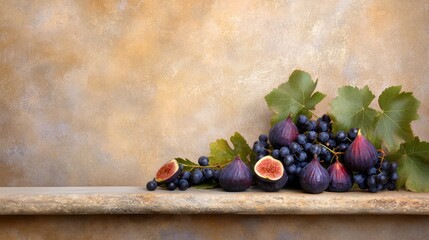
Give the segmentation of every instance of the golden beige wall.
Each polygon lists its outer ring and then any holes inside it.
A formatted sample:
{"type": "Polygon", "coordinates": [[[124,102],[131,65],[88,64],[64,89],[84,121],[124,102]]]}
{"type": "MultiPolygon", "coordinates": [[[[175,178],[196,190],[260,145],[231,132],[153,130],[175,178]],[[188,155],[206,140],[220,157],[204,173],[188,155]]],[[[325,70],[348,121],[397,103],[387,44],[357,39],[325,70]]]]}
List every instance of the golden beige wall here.
{"type": "Polygon", "coordinates": [[[237,129],[251,142],[262,132],[268,132],[270,114],[263,99],[268,92],[285,80],[294,69],[303,69],[319,80],[318,90],[329,94],[316,112],[327,112],[327,103],[335,96],[337,87],[347,84],[362,86],[368,84],[377,95],[387,86],[400,84],[408,91],[413,91],[422,102],[420,110],[421,119],[412,126],[424,140],[429,140],[429,108],[428,104],[429,76],[429,1],[413,1],[163,1],[23,1],[0,1],[0,186],[107,185],[141,185],[151,178],[161,163],[176,156],[195,158],[208,152],[208,144],[217,138],[227,138],[237,129]]]}

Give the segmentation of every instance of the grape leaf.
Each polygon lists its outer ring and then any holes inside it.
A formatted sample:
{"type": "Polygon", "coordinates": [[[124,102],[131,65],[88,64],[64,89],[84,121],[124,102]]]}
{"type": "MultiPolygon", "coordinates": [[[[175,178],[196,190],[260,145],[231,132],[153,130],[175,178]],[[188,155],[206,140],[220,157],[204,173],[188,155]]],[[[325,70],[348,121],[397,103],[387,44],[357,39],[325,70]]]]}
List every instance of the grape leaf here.
{"type": "Polygon", "coordinates": [[[364,134],[370,134],[374,127],[374,121],[376,116],[378,112],[374,109],[369,107],[370,103],[372,102],[375,97],[366,85],[362,90],[356,87],[349,86],[345,86],[338,89],[339,94],[331,103],[331,110],[330,115],[333,120],[333,125],[334,131],[342,130],[346,130],[352,128],[360,128],[364,134]]]}
{"type": "Polygon", "coordinates": [[[314,82],[309,74],[303,71],[295,70],[290,76],[288,81],[278,86],[278,88],[272,90],[269,94],[264,97],[270,110],[274,112],[274,114],[271,119],[271,124],[273,125],[286,118],[290,115],[296,117],[301,114],[311,117],[312,113],[311,110],[314,110],[316,105],[326,97],[325,94],[318,92],[313,93],[317,85],[317,80],[314,82]]]}
{"type": "Polygon", "coordinates": [[[186,158],[185,159],[181,158],[175,158],[179,164],[183,165],[183,170],[188,171],[192,170],[192,169],[200,167],[199,164],[195,163],[190,160],[186,158]]]}
{"type": "Polygon", "coordinates": [[[411,92],[401,92],[401,86],[393,86],[384,90],[379,97],[378,102],[381,109],[382,110],[376,118],[375,133],[377,138],[380,139],[389,150],[396,149],[403,140],[408,141],[413,139],[413,132],[411,126],[411,121],[419,119],[417,112],[420,102],[413,96],[411,92]]]}
{"type": "Polygon", "coordinates": [[[398,151],[392,155],[391,160],[397,160],[399,165],[398,169],[398,173],[400,177],[398,183],[398,187],[404,187],[408,190],[416,192],[429,192],[429,143],[424,141],[422,143],[417,136],[413,140],[402,143],[398,151]]]}
{"type": "Polygon", "coordinates": [[[233,136],[231,136],[230,140],[233,145],[234,149],[230,147],[227,141],[223,139],[218,139],[214,142],[210,144],[210,152],[209,161],[210,165],[215,166],[223,166],[227,164],[233,160],[236,156],[240,156],[241,159],[247,164],[251,164],[251,156],[253,152],[242,135],[240,135],[237,131],[233,136]]]}

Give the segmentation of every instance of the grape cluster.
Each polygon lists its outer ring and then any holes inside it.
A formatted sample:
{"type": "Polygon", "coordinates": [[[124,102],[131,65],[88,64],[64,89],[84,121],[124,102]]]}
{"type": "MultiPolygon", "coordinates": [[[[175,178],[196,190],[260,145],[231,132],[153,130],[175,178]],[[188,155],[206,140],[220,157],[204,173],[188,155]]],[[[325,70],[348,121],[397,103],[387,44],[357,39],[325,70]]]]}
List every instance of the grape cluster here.
{"type": "Polygon", "coordinates": [[[164,186],[168,190],[173,191],[177,189],[184,191],[185,190],[192,186],[199,185],[206,182],[213,181],[217,182],[220,174],[220,170],[211,168],[209,165],[209,159],[205,156],[201,156],[198,160],[199,167],[195,167],[189,170],[183,170],[183,165],[179,164],[179,169],[180,173],[177,178],[172,180],[167,183],[158,183],[154,179],[148,182],[146,186],[147,190],[151,191],[155,190],[159,186],[164,186]]]}
{"type": "Polygon", "coordinates": [[[353,178],[355,183],[359,186],[360,189],[369,189],[367,190],[374,193],[386,189],[391,190],[396,190],[396,183],[399,177],[397,171],[398,165],[396,162],[392,162],[385,160],[383,155],[384,154],[380,153],[381,155],[377,164],[373,167],[369,169],[365,172],[359,172],[355,174],[353,178]]]}
{"type": "MultiPolygon", "coordinates": [[[[288,186],[296,186],[299,175],[304,167],[314,158],[317,157],[322,165],[327,169],[334,160],[343,161],[345,151],[357,136],[358,132],[358,128],[352,128],[347,131],[339,131],[335,133],[332,130],[332,119],[326,114],[325,114],[316,120],[309,119],[304,115],[299,115],[296,124],[299,133],[295,141],[286,146],[277,149],[270,145],[266,134],[261,134],[258,140],[254,143],[253,148],[258,160],[266,155],[270,155],[274,158],[281,160],[289,177],[288,186]]],[[[377,165],[371,168],[366,173],[359,172],[355,174],[354,179],[361,189],[367,189],[371,192],[376,192],[384,189],[395,190],[398,177],[397,170],[397,163],[384,160],[384,153],[380,151],[380,154],[377,165]]]]}

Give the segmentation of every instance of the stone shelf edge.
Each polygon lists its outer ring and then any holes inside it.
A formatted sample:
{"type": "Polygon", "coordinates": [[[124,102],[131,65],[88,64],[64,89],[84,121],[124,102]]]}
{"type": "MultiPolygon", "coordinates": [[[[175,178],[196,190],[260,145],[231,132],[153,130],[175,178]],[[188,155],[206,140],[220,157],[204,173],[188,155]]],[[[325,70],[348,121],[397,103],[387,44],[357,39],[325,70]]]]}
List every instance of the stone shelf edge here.
{"type": "Polygon", "coordinates": [[[337,193],[325,192],[321,194],[308,194],[292,190],[285,190],[275,193],[268,193],[255,189],[251,189],[244,192],[236,193],[225,192],[217,189],[209,190],[190,189],[186,191],[174,191],[158,190],[150,192],[142,187],[1,187],[0,192],[0,215],[68,215],[91,214],[312,214],[316,215],[329,214],[394,214],[429,215],[429,193],[415,193],[404,191],[385,191],[375,194],[366,192],[354,191],[343,193],[337,193]]]}

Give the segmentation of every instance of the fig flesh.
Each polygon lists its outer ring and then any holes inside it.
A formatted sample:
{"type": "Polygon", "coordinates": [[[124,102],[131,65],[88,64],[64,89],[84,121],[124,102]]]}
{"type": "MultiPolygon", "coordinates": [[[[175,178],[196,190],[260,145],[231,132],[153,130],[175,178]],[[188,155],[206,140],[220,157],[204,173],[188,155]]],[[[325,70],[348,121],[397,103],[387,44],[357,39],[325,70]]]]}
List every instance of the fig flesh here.
{"type": "Polygon", "coordinates": [[[354,171],[365,171],[371,168],[377,163],[378,157],[377,150],[361,133],[359,129],[356,137],[346,150],[344,158],[344,164],[347,169],[354,171]]]}
{"type": "Polygon", "coordinates": [[[180,172],[179,164],[178,163],[176,159],[172,159],[163,165],[157,172],[155,176],[155,181],[159,183],[167,183],[167,184],[176,180],[180,172]]]}
{"type": "Polygon", "coordinates": [[[218,181],[221,188],[226,191],[233,192],[237,192],[244,191],[252,185],[253,181],[253,175],[251,171],[243,161],[237,156],[234,160],[223,169],[221,170],[218,181]]]}
{"type": "Polygon", "coordinates": [[[268,155],[264,157],[257,161],[254,167],[254,171],[256,175],[257,178],[263,181],[270,182],[276,182],[282,178],[284,174],[284,168],[282,162],[268,155]]]}
{"type": "Polygon", "coordinates": [[[297,139],[299,133],[298,129],[293,122],[290,116],[288,118],[278,123],[271,128],[269,132],[269,140],[275,149],[279,149],[282,147],[288,146],[297,139]]]}
{"type": "Polygon", "coordinates": [[[351,172],[347,169],[338,161],[335,162],[335,163],[328,167],[327,171],[328,171],[330,177],[330,181],[328,189],[328,191],[337,192],[345,192],[351,189],[351,188],[353,184],[353,176],[351,172]]]}
{"type": "Polygon", "coordinates": [[[314,157],[312,161],[303,168],[299,176],[300,185],[302,189],[309,193],[318,194],[316,193],[321,193],[326,190],[329,185],[329,175],[327,171],[319,162],[318,158],[314,157]]]}

